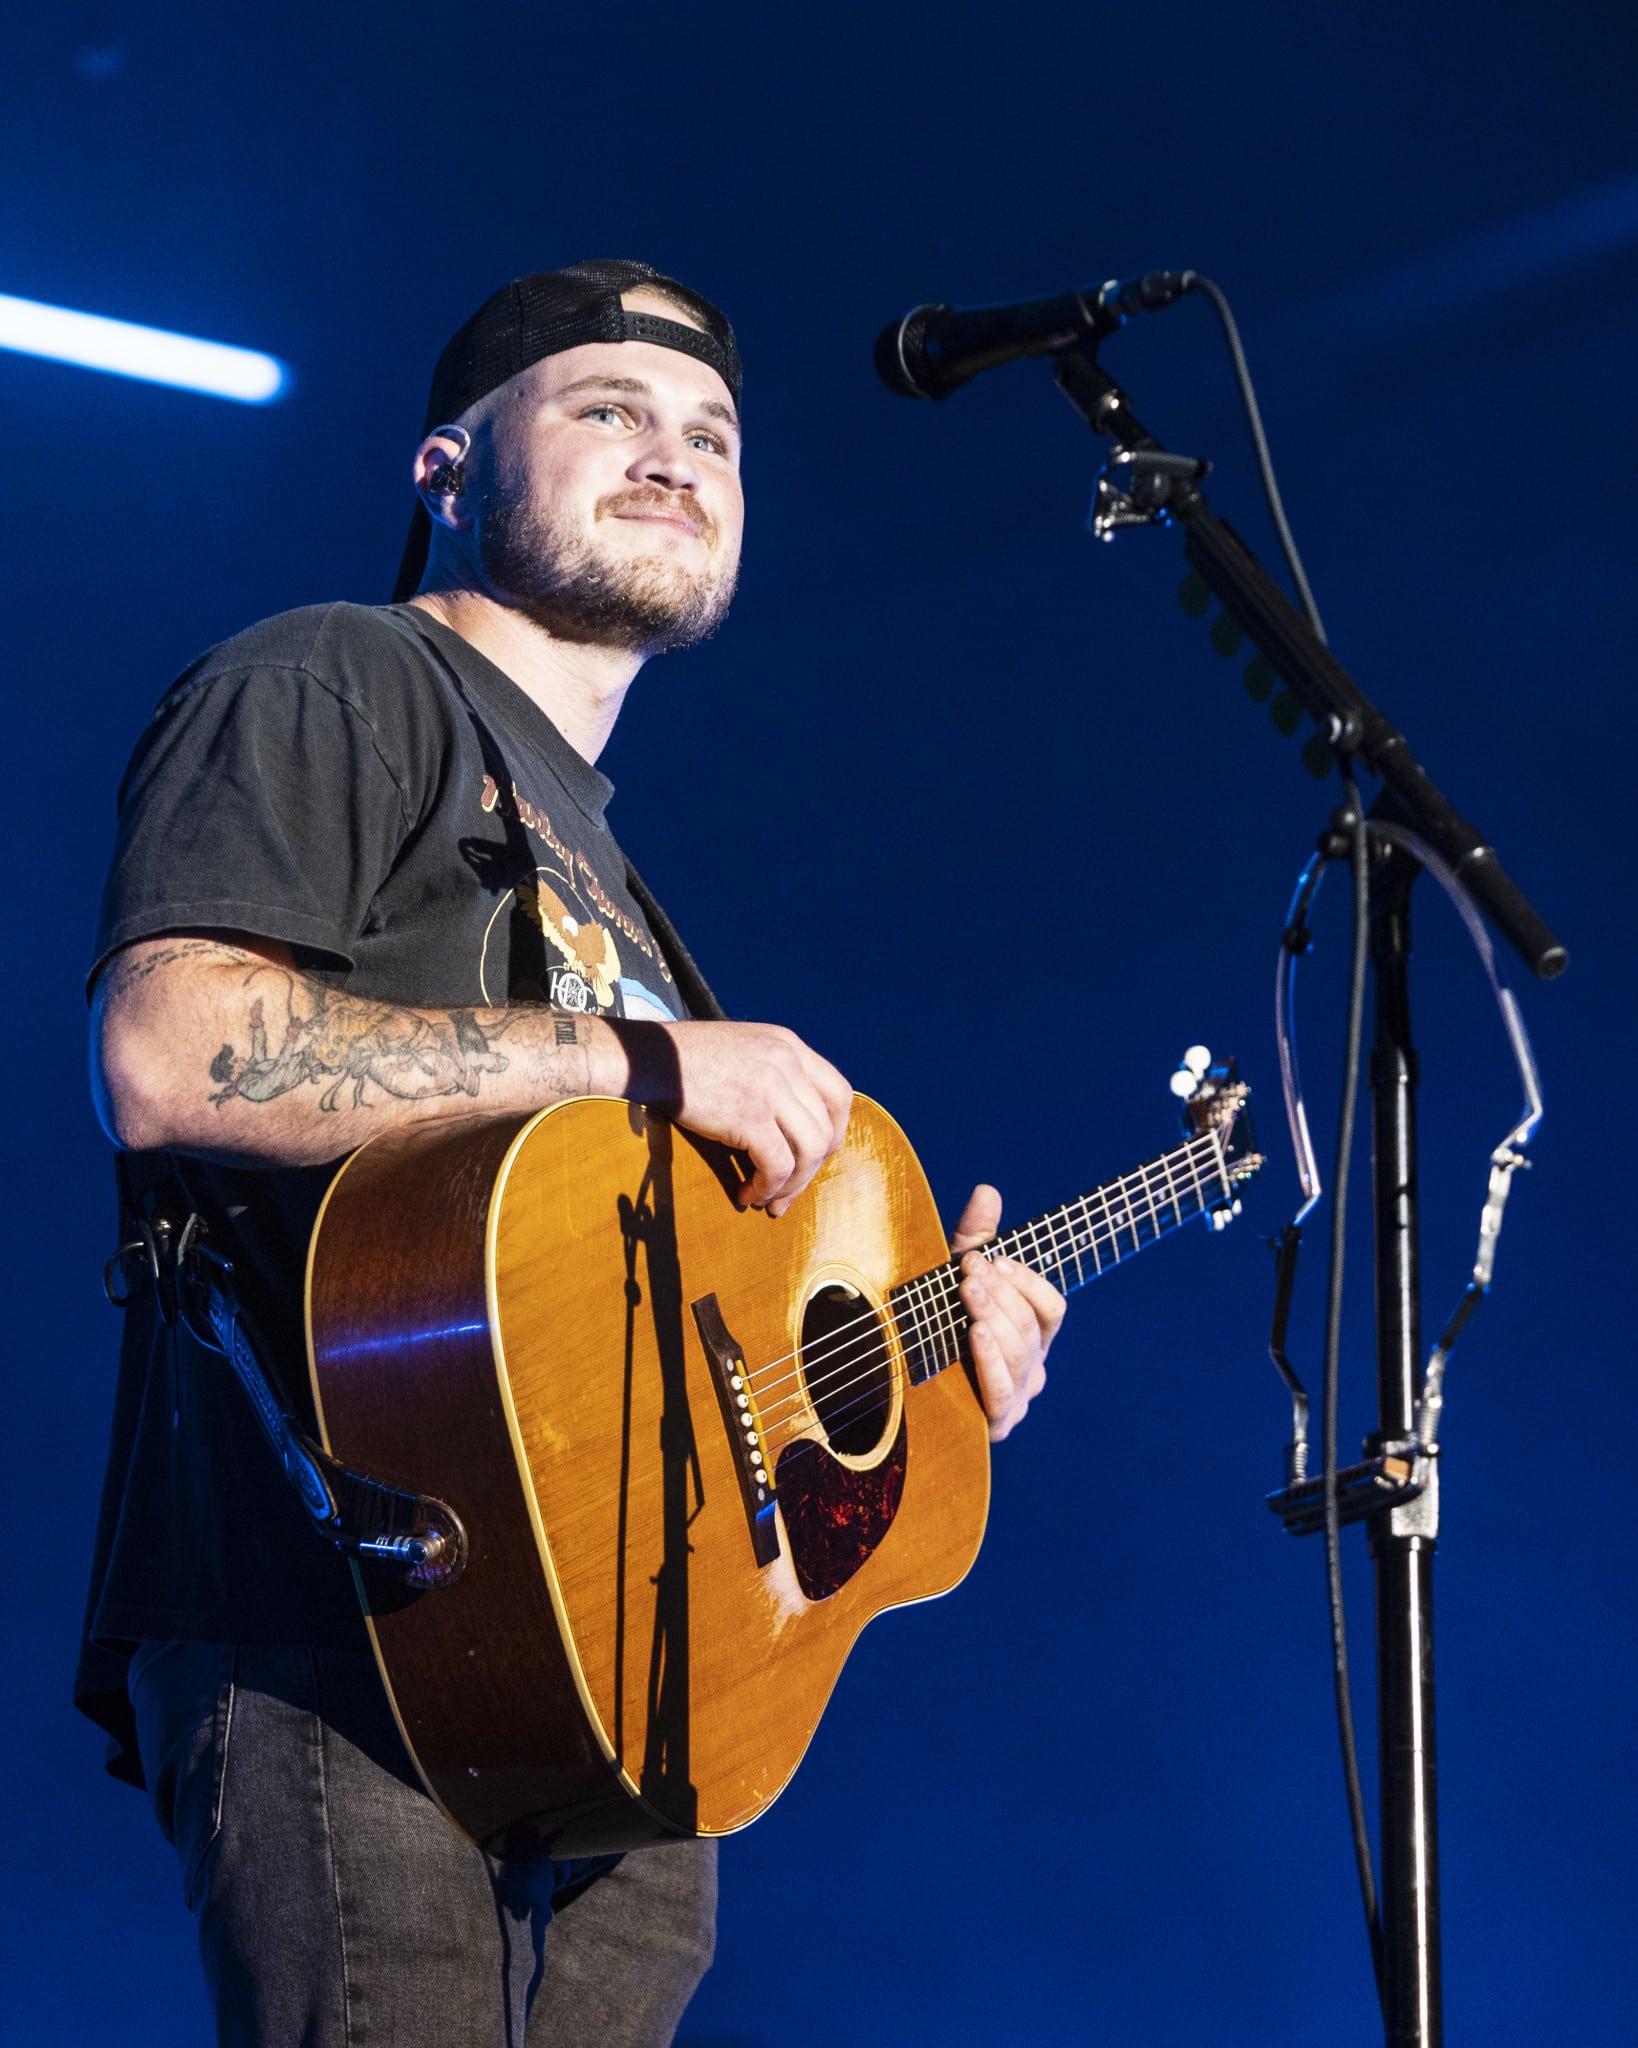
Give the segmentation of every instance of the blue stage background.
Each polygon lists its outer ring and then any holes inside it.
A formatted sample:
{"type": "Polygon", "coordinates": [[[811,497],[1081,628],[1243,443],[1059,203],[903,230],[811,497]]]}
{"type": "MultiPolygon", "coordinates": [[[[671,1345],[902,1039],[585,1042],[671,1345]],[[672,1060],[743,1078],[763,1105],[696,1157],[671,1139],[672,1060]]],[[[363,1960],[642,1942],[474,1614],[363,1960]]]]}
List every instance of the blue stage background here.
{"type": "MultiPolygon", "coordinates": [[[[1179,539],[1151,532],[1095,548],[1082,527],[1097,450],[1035,364],[991,375],[941,409],[895,402],[874,381],[871,337],[911,302],[983,303],[1173,264],[1215,275],[1239,311],[1294,523],[1335,648],[1569,941],[1575,963],[1558,985],[1523,988],[1549,1112],[1502,1241],[1498,1286],[1451,1365],[1437,1608],[1447,2001],[1453,2038],[1504,2048],[1633,2041],[1631,1349],[1627,1303],[1634,427],[1638,222],[1632,15],[1584,1],[1091,9],[628,7],[392,8],[70,10],[10,26],[0,290],[271,349],[295,366],[294,395],[263,411],[0,356],[10,689],[4,780],[11,914],[6,1770],[0,2040],[198,2048],[208,2033],[176,1871],[138,1796],[111,1784],[66,1698],[111,1398],[116,1330],[97,1283],[114,1227],[104,1146],[85,1097],[81,979],[124,755],[165,681],[201,648],[271,610],[388,593],[410,502],[406,472],[436,347],[497,281],[589,253],[645,257],[726,305],[747,358],[749,537],[742,595],[721,638],[646,675],[605,762],[620,787],[612,819],[736,1014],[789,1022],[899,1115],[950,1215],[981,1174],[1023,1215],[1170,1142],[1169,1069],[1192,1040],[1240,1054],[1274,1161],[1236,1230],[1160,1250],[1078,1301],[1029,1424],[998,1452],[990,1539],[966,1587],[866,1634],[792,1790],[725,1854],[720,1956],[683,2029],[694,2048],[870,2048],[886,2043],[1365,2044],[1377,2038],[1331,1719],[1321,1555],[1266,1514],[1289,1418],[1265,1355],[1273,1231],[1294,1200],[1271,1033],[1272,968],[1289,885],[1332,801],[1178,604],[1179,539]]],[[[1466,1278],[1490,1148],[1517,1109],[1501,1032],[1456,921],[1430,889],[1417,914],[1428,1336],[1466,1278]]],[[[1215,459],[1215,505],[1272,551],[1222,346],[1198,300],[1116,338],[1105,357],[1164,439],[1215,459]]],[[[1306,1071],[1329,1155],[1347,905],[1333,883],[1302,993],[1306,1071]]],[[[1345,1358],[1344,1455],[1372,1421],[1367,1226],[1354,1233],[1345,1358]]],[[[1347,1544],[1358,1702],[1373,1796],[1369,1572],[1359,1531],[1347,1544]]],[[[1298,1363],[1318,1377],[1319,1252],[1299,1295],[1298,1363]]]]}

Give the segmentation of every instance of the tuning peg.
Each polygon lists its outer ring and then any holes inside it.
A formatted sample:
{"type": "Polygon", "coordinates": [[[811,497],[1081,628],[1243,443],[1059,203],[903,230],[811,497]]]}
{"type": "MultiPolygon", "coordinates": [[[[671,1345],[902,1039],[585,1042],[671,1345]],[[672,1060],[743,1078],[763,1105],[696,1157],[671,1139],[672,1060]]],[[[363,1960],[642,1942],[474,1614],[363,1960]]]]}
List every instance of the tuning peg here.
{"type": "Polygon", "coordinates": [[[1187,1049],[1182,1057],[1181,1066],[1193,1075],[1196,1080],[1202,1078],[1211,1066],[1211,1055],[1208,1049],[1201,1045],[1194,1045],[1187,1049]]]}

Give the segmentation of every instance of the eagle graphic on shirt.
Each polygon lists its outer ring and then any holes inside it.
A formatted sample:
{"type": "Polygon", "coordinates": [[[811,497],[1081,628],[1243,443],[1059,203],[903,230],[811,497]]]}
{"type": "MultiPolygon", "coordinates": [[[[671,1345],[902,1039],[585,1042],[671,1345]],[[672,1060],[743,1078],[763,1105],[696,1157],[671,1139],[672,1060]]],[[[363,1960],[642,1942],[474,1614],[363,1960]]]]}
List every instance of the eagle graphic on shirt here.
{"type": "Polygon", "coordinates": [[[612,1006],[621,966],[613,935],[596,920],[579,918],[538,873],[533,883],[521,883],[516,890],[517,907],[541,932],[548,947],[557,953],[563,963],[591,987],[599,1011],[612,1006]]]}

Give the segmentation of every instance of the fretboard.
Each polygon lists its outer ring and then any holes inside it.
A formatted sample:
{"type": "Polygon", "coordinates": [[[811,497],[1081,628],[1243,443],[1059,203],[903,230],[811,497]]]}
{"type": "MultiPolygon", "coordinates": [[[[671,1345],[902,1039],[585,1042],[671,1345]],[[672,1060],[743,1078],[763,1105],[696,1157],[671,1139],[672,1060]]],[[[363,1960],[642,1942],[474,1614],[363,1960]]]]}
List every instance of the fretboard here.
{"type": "MultiPolygon", "coordinates": [[[[1133,1173],[1103,1184],[999,1236],[980,1249],[983,1258],[1013,1258],[1041,1273],[1063,1292],[1073,1292],[1152,1242],[1235,1195],[1219,1135],[1214,1130],[1159,1157],[1133,1173]]],[[[959,1294],[961,1263],[955,1259],[896,1287],[889,1298],[914,1384],[928,1379],[961,1359],[968,1318],[959,1294]]]]}

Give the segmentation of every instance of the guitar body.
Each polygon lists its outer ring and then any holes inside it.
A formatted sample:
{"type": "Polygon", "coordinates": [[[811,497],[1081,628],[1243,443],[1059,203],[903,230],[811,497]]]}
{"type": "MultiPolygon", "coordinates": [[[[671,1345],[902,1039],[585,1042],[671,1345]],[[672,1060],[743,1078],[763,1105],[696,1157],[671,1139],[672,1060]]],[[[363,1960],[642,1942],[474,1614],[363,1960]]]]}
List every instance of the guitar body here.
{"type": "Polygon", "coordinates": [[[969,1570],[983,1535],[990,1479],[986,1420],[966,1369],[913,1381],[886,1299],[891,1289],[949,1256],[934,1204],[914,1153],[885,1111],[856,1097],[847,1142],[783,1218],[737,1209],[733,1155],[621,1101],[578,1098],[525,1118],[450,1122],[374,1140],[345,1163],[326,1198],[309,1253],[308,1322],[314,1394],[325,1447],[343,1462],[440,1498],[458,1514],[467,1539],[466,1567],[451,1586],[415,1595],[360,1574],[372,1640],[401,1731],[429,1792],[458,1826],[491,1850],[578,1855],[742,1828],[766,1810],[800,1762],[854,1639],[875,1613],[947,1591],[969,1570]],[[868,1399],[825,1392],[864,1384],[833,1365],[856,1355],[863,1330],[875,1351],[868,1399]]]}

